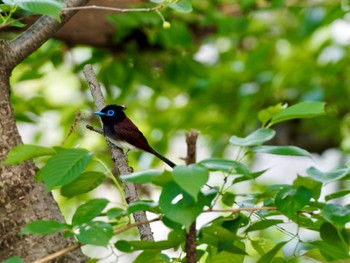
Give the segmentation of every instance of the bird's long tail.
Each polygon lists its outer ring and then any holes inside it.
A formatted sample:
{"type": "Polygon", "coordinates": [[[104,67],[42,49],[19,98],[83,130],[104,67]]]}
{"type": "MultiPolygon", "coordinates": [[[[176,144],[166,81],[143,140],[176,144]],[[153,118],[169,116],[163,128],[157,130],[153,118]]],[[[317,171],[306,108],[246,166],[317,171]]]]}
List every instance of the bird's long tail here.
{"type": "Polygon", "coordinates": [[[149,152],[151,153],[158,157],[161,160],[167,164],[172,168],[176,166],[177,165],[165,157],[163,156],[159,153],[153,149],[149,152]]]}

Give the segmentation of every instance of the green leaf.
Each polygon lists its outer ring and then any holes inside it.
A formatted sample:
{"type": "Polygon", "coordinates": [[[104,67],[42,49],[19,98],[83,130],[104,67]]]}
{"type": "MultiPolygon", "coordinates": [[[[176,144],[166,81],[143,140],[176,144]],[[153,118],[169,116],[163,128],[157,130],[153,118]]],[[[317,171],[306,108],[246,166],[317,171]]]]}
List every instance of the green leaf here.
{"type": "Polygon", "coordinates": [[[346,195],[350,194],[350,190],[343,190],[336,192],[325,196],[325,200],[327,201],[338,198],[342,197],[346,195]]]}
{"type": "Polygon", "coordinates": [[[297,188],[288,187],[284,188],[277,193],[275,201],[278,210],[289,217],[293,217],[295,213],[302,209],[305,205],[309,204],[311,196],[311,191],[305,187],[301,186],[297,188]]]}
{"type": "Polygon", "coordinates": [[[13,165],[18,164],[25,161],[33,159],[38,157],[50,155],[53,155],[57,152],[51,148],[34,145],[26,144],[21,144],[12,148],[8,155],[6,160],[0,164],[13,165]]]}
{"type": "Polygon", "coordinates": [[[299,156],[306,156],[312,158],[312,155],[307,151],[301,148],[294,146],[255,146],[250,149],[251,152],[258,153],[263,153],[279,155],[299,156]]]}
{"type": "Polygon", "coordinates": [[[283,110],[284,106],[283,107],[282,103],[279,103],[274,106],[271,106],[267,108],[260,111],[259,111],[258,115],[258,119],[262,122],[263,126],[267,126],[266,125],[272,118],[274,116],[283,110]]]}
{"type": "Polygon", "coordinates": [[[323,241],[316,241],[308,243],[318,248],[323,256],[327,259],[327,262],[335,260],[338,261],[342,259],[346,259],[349,258],[348,249],[345,249],[345,251],[343,246],[339,246],[339,244],[334,244],[323,241]]]}
{"type": "Polygon", "coordinates": [[[52,16],[58,20],[59,22],[60,20],[60,13],[64,6],[62,2],[53,0],[8,0],[4,1],[6,4],[15,5],[19,6],[19,7],[32,13],[37,13],[43,15],[48,15],[52,16]]]}
{"type": "Polygon", "coordinates": [[[104,222],[98,221],[93,221],[85,224],[79,227],[79,234],[76,236],[79,242],[86,244],[89,244],[97,246],[102,246],[106,247],[108,244],[113,235],[113,227],[109,224],[104,222]]]}
{"type": "Polygon", "coordinates": [[[323,208],[321,213],[326,220],[334,224],[339,227],[343,227],[346,223],[350,222],[350,205],[343,206],[336,204],[326,204],[323,208]]]}
{"type": "Polygon", "coordinates": [[[89,172],[85,172],[79,175],[77,179],[70,183],[65,185],[61,188],[61,194],[66,197],[69,198],[82,194],[89,192],[99,186],[104,180],[106,176],[103,173],[99,172],[91,171],[89,172]]]}
{"type": "Polygon", "coordinates": [[[261,128],[248,135],[247,137],[243,138],[238,137],[236,136],[232,136],[229,141],[232,144],[236,146],[251,146],[260,145],[267,141],[272,139],[275,135],[276,132],[274,130],[265,128],[261,128]]]}
{"type": "Polygon", "coordinates": [[[186,0],[179,0],[181,1],[173,2],[166,2],[167,6],[168,6],[178,12],[184,13],[188,13],[192,12],[192,5],[190,1],[186,0]]]}
{"type": "Polygon", "coordinates": [[[15,256],[7,259],[2,263],[24,263],[23,259],[22,259],[19,257],[15,256]]]}
{"type": "Polygon", "coordinates": [[[250,232],[259,230],[263,230],[272,226],[277,226],[275,225],[283,223],[283,220],[275,219],[271,219],[269,220],[264,220],[255,222],[244,231],[246,232],[250,232]]]}
{"type": "Polygon", "coordinates": [[[91,159],[92,155],[89,151],[81,148],[76,148],[74,149],[61,149],[58,153],[48,160],[46,164],[39,172],[35,177],[42,178],[49,190],[50,190],[58,186],[65,185],[72,182],[82,173],[89,163],[91,159]]]}
{"type": "Polygon", "coordinates": [[[148,251],[144,251],[138,255],[136,259],[132,262],[135,263],[140,263],[151,262],[158,263],[171,262],[169,257],[166,255],[158,251],[159,250],[150,251],[146,250],[148,251]]]}
{"type": "Polygon", "coordinates": [[[225,251],[220,251],[220,252],[211,256],[210,263],[233,263],[231,262],[238,263],[243,263],[244,261],[245,256],[241,254],[233,254],[229,252],[225,251]]]}
{"type": "Polygon", "coordinates": [[[162,3],[166,0],[150,0],[151,2],[155,3],[159,4],[157,3],[162,3]]]}
{"type": "Polygon", "coordinates": [[[279,113],[273,116],[269,125],[270,126],[271,126],[277,123],[293,119],[308,118],[315,117],[323,115],[325,115],[325,103],[323,102],[302,102],[297,104],[296,104],[289,107],[283,110],[279,113]]]}
{"type": "Polygon", "coordinates": [[[46,235],[55,233],[63,230],[66,228],[66,224],[65,224],[55,221],[38,220],[27,224],[21,232],[21,234],[35,234],[46,235]]]}
{"type": "Polygon", "coordinates": [[[129,182],[140,184],[150,183],[151,182],[156,178],[162,175],[163,173],[162,171],[156,170],[148,170],[146,171],[136,172],[128,175],[124,175],[120,176],[121,179],[126,181],[129,182]]]}
{"type": "Polygon", "coordinates": [[[115,248],[116,248],[120,251],[122,252],[129,253],[133,251],[133,247],[131,245],[129,241],[124,240],[120,240],[118,241],[114,244],[115,248]]]}
{"type": "Polygon", "coordinates": [[[349,168],[339,168],[329,172],[322,172],[315,168],[315,167],[311,167],[306,170],[307,174],[316,181],[323,183],[328,183],[332,182],[337,181],[342,178],[346,176],[349,172],[349,168]]]}
{"type": "Polygon", "coordinates": [[[107,205],[110,202],[106,199],[93,199],[82,205],[78,207],[74,215],[73,214],[72,223],[73,225],[77,225],[85,223],[90,221],[96,217],[100,215],[100,214],[107,205]]]}
{"type": "Polygon", "coordinates": [[[258,260],[257,259],[257,263],[268,263],[272,262],[275,257],[279,251],[287,242],[280,242],[272,249],[264,255],[258,260]]]}
{"type": "Polygon", "coordinates": [[[140,200],[133,202],[128,205],[128,207],[127,211],[129,214],[133,213],[137,211],[149,211],[154,212],[158,206],[158,203],[154,201],[140,200]]]}
{"type": "Polygon", "coordinates": [[[312,197],[317,201],[320,196],[322,188],[322,184],[319,182],[311,178],[299,176],[294,180],[293,185],[295,187],[303,186],[307,188],[311,191],[312,195],[312,197]]]}
{"type": "Polygon", "coordinates": [[[239,162],[231,160],[213,158],[211,159],[207,159],[203,160],[199,163],[211,171],[222,171],[228,173],[242,174],[246,175],[250,173],[249,169],[243,164],[239,162]]]}
{"type": "Polygon", "coordinates": [[[233,205],[235,200],[236,196],[235,194],[229,192],[225,192],[223,196],[222,197],[222,202],[226,205],[230,207],[233,205]]]}
{"type": "Polygon", "coordinates": [[[125,215],[127,215],[127,212],[124,210],[120,208],[112,208],[107,211],[107,215],[108,219],[117,219],[125,215]]]}
{"type": "Polygon", "coordinates": [[[164,186],[161,194],[159,200],[159,205],[162,211],[167,218],[177,223],[184,225],[186,227],[187,231],[191,225],[202,211],[204,204],[204,198],[203,194],[199,195],[199,202],[195,203],[192,197],[181,189],[176,183],[172,182],[164,186]]]}
{"type": "Polygon", "coordinates": [[[198,195],[203,185],[207,182],[209,178],[209,174],[208,170],[204,167],[196,164],[192,164],[188,166],[175,166],[173,172],[173,177],[175,182],[184,190],[189,194],[197,201],[198,195]]]}

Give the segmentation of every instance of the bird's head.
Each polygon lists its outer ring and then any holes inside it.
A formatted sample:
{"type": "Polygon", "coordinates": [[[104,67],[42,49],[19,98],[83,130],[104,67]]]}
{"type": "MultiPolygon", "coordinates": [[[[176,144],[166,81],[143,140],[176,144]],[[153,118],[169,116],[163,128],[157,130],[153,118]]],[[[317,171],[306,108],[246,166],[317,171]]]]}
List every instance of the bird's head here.
{"type": "Polygon", "coordinates": [[[124,112],[124,111],[126,108],[125,106],[113,105],[108,105],[105,107],[100,111],[95,112],[94,114],[99,115],[104,125],[115,124],[118,122],[123,120],[126,116],[124,112]]]}

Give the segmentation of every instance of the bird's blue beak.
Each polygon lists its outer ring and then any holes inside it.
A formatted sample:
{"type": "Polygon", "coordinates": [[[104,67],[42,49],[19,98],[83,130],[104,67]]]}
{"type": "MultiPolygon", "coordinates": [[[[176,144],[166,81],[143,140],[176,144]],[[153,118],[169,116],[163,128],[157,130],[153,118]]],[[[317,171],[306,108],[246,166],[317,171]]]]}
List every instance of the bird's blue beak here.
{"type": "Polygon", "coordinates": [[[95,115],[103,116],[106,115],[106,114],[100,111],[94,112],[95,115]]]}

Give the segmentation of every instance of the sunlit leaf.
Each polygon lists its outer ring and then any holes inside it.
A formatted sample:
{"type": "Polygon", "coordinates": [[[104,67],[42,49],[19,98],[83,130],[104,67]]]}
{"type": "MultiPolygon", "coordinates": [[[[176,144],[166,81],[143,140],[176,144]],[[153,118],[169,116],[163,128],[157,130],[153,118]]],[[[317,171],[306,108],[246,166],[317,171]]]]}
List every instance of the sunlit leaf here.
{"type": "Polygon", "coordinates": [[[27,224],[21,232],[21,234],[35,234],[46,235],[55,233],[64,230],[66,227],[66,225],[62,223],[55,221],[42,220],[38,220],[27,224]]]}
{"type": "Polygon", "coordinates": [[[10,165],[16,164],[39,157],[44,156],[53,155],[57,152],[51,148],[41,146],[26,144],[21,144],[17,146],[13,148],[12,148],[8,155],[6,160],[0,164],[3,164],[10,165]]]}
{"type": "Polygon", "coordinates": [[[236,146],[253,146],[260,145],[267,141],[271,140],[275,135],[276,132],[274,130],[265,128],[262,128],[255,131],[246,137],[245,138],[241,138],[236,136],[232,136],[229,141],[232,144],[236,146]]]}
{"type": "Polygon", "coordinates": [[[303,102],[296,104],[289,107],[283,110],[277,114],[273,116],[269,125],[270,126],[271,126],[280,122],[287,121],[287,120],[303,118],[308,118],[320,116],[325,115],[325,103],[323,102],[303,102]]]}

